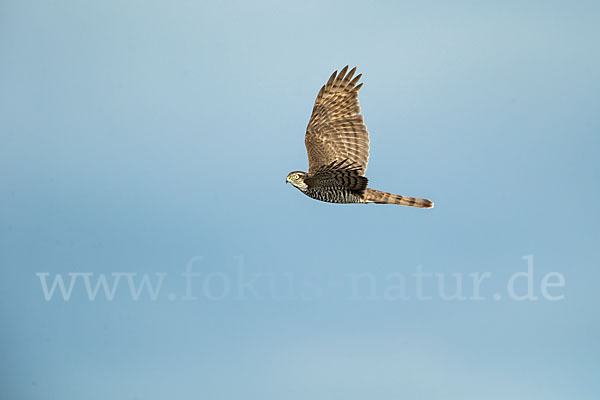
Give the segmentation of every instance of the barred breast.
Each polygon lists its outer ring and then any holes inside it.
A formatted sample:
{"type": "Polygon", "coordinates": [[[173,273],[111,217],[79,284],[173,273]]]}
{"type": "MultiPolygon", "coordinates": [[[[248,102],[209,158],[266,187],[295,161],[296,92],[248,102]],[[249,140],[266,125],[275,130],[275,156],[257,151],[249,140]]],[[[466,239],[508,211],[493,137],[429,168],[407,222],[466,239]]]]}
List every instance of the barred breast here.
{"type": "Polygon", "coordinates": [[[328,187],[318,187],[316,188],[308,188],[304,193],[308,196],[314,199],[326,202],[333,203],[343,204],[352,203],[359,203],[363,202],[362,196],[354,192],[344,188],[328,187]]]}

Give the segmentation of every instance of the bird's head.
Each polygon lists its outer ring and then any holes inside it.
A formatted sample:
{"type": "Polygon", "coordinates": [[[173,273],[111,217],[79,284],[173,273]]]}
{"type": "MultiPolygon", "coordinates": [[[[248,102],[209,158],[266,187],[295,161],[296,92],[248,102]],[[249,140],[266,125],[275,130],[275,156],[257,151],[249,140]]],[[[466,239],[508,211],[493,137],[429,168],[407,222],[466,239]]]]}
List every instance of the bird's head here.
{"type": "Polygon", "coordinates": [[[294,186],[302,191],[306,190],[308,186],[305,182],[305,180],[308,176],[308,174],[304,172],[300,171],[295,171],[290,173],[289,173],[286,179],[286,183],[290,183],[294,186]]]}

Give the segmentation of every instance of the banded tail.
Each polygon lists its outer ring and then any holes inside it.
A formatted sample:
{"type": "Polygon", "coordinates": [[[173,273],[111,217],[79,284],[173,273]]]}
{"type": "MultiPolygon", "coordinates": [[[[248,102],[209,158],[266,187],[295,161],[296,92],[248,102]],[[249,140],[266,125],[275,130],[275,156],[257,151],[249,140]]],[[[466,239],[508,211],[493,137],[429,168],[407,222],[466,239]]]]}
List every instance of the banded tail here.
{"type": "Polygon", "coordinates": [[[433,208],[434,204],[431,200],[425,199],[416,198],[389,193],[380,191],[374,189],[366,188],[364,195],[364,201],[368,203],[369,202],[380,204],[391,204],[409,206],[423,208],[433,208]]]}

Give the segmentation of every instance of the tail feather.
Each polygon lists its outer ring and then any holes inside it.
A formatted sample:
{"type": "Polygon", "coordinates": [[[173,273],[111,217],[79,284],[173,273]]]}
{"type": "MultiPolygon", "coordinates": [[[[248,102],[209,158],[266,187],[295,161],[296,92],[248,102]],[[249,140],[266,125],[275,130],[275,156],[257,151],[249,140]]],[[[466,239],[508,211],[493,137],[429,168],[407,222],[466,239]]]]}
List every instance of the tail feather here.
{"type": "Polygon", "coordinates": [[[384,192],[369,188],[366,188],[364,196],[364,201],[368,203],[370,202],[380,204],[393,204],[400,205],[417,207],[422,208],[433,208],[434,204],[431,200],[425,199],[416,198],[405,196],[384,192]]]}

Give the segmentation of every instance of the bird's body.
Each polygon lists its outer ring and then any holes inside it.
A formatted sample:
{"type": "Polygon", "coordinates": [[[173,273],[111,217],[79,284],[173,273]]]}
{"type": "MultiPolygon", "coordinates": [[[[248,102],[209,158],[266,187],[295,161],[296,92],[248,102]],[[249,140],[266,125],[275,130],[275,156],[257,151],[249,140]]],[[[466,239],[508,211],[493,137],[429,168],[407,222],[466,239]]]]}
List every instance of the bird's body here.
{"type": "Polygon", "coordinates": [[[357,85],[360,75],[353,78],[356,67],[347,73],[348,65],[337,74],[337,71],[332,74],[327,84],[322,87],[317,97],[307,129],[305,140],[309,161],[309,172],[296,171],[288,174],[286,181],[290,183],[311,198],[326,202],[342,204],[361,203],[394,204],[426,208],[434,207],[430,200],[397,195],[367,188],[368,180],[364,175],[369,157],[369,135],[360,112],[357,93],[363,83],[357,85]]]}
{"type": "Polygon", "coordinates": [[[363,202],[364,194],[368,181],[365,177],[360,175],[360,169],[351,166],[345,161],[331,163],[321,168],[313,176],[307,176],[304,180],[307,186],[304,193],[310,197],[321,201],[340,204],[357,203],[363,202]]]}
{"type": "Polygon", "coordinates": [[[363,196],[359,193],[355,192],[339,186],[333,186],[335,187],[313,188],[309,188],[304,193],[308,196],[319,201],[340,204],[364,203],[363,196]]]}

